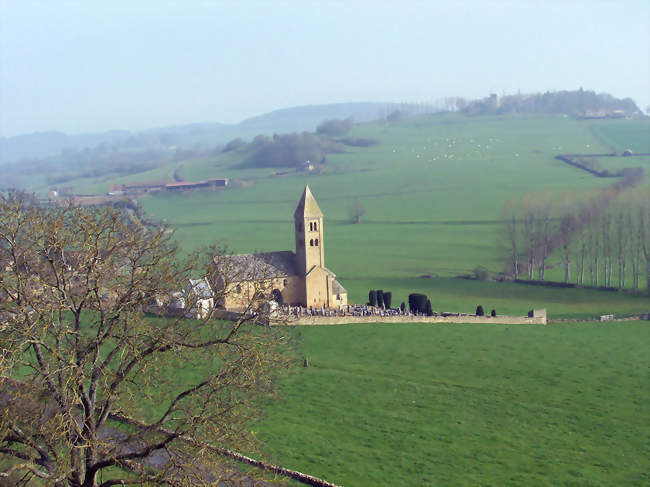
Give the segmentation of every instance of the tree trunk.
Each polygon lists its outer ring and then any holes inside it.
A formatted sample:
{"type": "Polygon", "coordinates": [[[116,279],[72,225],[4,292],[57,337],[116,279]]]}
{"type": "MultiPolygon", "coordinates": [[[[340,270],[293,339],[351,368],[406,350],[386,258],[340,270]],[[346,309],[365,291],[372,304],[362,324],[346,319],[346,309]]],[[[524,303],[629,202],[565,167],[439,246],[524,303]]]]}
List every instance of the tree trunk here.
{"type": "Polygon", "coordinates": [[[570,261],[569,250],[568,246],[564,246],[564,265],[565,273],[564,282],[568,284],[570,277],[570,261]]]}

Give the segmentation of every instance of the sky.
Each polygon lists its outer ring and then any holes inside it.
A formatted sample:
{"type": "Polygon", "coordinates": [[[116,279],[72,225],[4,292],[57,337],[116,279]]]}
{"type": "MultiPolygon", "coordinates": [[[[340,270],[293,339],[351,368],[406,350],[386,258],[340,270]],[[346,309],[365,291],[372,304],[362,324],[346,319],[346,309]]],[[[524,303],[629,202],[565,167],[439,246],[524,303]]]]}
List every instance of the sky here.
{"type": "Polygon", "coordinates": [[[413,0],[283,1],[116,0],[66,1],[0,0],[0,137],[51,130],[74,134],[119,129],[134,130],[198,122],[232,123],[277,109],[303,105],[361,101],[394,102],[426,102],[449,96],[480,98],[492,93],[508,94],[583,88],[633,98],[643,110],[650,104],[650,0],[417,1],[413,0]]]}

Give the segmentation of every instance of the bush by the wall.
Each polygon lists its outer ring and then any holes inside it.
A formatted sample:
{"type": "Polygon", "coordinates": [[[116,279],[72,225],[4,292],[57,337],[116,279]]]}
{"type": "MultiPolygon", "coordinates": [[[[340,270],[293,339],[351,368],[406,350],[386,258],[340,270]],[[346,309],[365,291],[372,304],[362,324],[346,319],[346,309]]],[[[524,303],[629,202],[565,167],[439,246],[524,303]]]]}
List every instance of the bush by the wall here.
{"type": "Polygon", "coordinates": [[[496,317],[496,313],[495,309],[492,309],[490,315],[492,317],[496,317]]]}
{"type": "Polygon", "coordinates": [[[482,305],[478,305],[476,309],[476,316],[484,316],[484,311],[482,305]]]}
{"type": "Polygon", "coordinates": [[[377,302],[377,295],[375,290],[370,290],[369,293],[369,301],[368,301],[370,306],[376,306],[377,302]]]}
{"type": "Polygon", "coordinates": [[[403,312],[405,312],[406,307],[404,302],[402,302],[400,306],[400,310],[403,312]]]}

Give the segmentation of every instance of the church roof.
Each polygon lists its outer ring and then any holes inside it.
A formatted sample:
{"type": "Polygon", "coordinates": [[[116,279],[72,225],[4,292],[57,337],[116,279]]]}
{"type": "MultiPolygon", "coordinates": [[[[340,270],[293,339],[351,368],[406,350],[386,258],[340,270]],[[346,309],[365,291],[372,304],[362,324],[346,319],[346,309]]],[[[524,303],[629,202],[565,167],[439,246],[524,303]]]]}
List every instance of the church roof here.
{"type": "Polygon", "coordinates": [[[243,254],[215,257],[215,264],[217,265],[218,271],[228,276],[230,281],[246,281],[293,276],[298,274],[295,264],[295,254],[290,251],[279,251],[273,252],[247,254],[243,254]]]}
{"type": "Polygon", "coordinates": [[[323,214],[318,205],[309,187],[310,186],[306,186],[301,198],[296,209],[294,213],[294,218],[303,217],[323,217],[323,214]]]}
{"type": "Polygon", "coordinates": [[[346,294],[347,292],[345,288],[336,280],[333,280],[332,287],[332,294],[346,294]]]}

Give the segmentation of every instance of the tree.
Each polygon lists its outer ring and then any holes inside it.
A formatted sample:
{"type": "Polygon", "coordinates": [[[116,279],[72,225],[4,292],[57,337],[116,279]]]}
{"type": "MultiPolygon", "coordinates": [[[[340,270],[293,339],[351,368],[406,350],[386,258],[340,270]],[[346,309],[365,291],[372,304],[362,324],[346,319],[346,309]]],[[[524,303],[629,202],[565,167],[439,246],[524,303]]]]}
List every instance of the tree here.
{"type": "Polygon", "coordinates": [[[361,223],[361,218],[366,214],[366,210],[364,206],[360,202],[358,198],[355,198],[354,202],[350,208],[350,218],[353,224],[357,224],[361,223]]]}
{"type": "Polygon", "coordinates": [[[512,200],[505,204],[502,213],[502,219],[504,222],[504,231],[500,233],[504,241],[504,247],[509,257],[509,265],[515,280],[519,280],[519,255],[518,242],[519,238],[518,217],[519,203],[512,200]]]}
{"type": "Polygon", "coordinates": [[[475,315],[478,316],[484,316],[484,310],[482,306],[483,305],[478,305],[476,309],[475,315]]]}
{"type": "Polygon", "coordinates": [[[46,485],[86,487],[150,483],[172,485],[207,482],[204,471],[216,478],[233,474],[223,458],[234,448],[252,449],[256,442],[246,426],[257,416],[261,397],[272,392],[271,381],[284,364],[281,338],[272,328],[261,326],[256,301],[251,301],[249,312],[233,322],[216,321],[212,310],[201,320],[185,319],[197,304],[196,292],[182,292],[191,275],[205,278],[216,287],[210,268],[211,256],[202,262],[196,254],[183,263],[166,230],[149,230],[123,213],[111,208],[93,209],[69,206],[42,208],[28,202],[22,195],[0,195],[0,375],[2,383],[0,398],[0,453],[5,476],[40,476],[46,485]],[[171,309],[171,301],[177,304],[175,316],[146,317],[147,304],[155,303],[154,309],[171,309]],[[218,447],[205,446],[217,441],[218,447]]]}
{"type": "Polygon", "coordinates": [[[383,295],[384,308],[389,309],[391,306],[392,297],[392,293],[390,292],[384,292],[383,295]]]}
{"type": "Polygon", "coordinates": [[[432,307],[430,300],[427,299],[425,306],[424,312],[426,315],[427,316],[433,316],[433,312],[432,307]]]}
{"type": "Polygon", "coordinates": [[[496,317],[496,313],[495,309],[492,309],[490,313],[491,318],[492,317],[496,317]]]}
{"type": "Polygon", "coordinates": [[[404,313],[406,308],[406,307],[404,302],[403,301],[400,305],[400,309],[402,313],[404,313]]]}
{"type": "Polygon", "coordinates": [[[400,110],[394,110],[386,116],[386,121],[390,123],[395,123],[401,121],[404,117],[404,113],[400,110]]]}
{"type": "Polygon", "coordinates": [[[283,301],[283,297],[281,291],[278,289],[273,289],[272,294],[272,298],[277,304],[281,306],[284,304],[283,301]]]}
{"type": "Polygon", "coordinates": [[[415,314],[417,313],[421,313],[425,312],[426,302],[428,299],[426,295],[421,294],[417,293],[411,293],[408,297],[408,302],[410,311],[415,314]]]}
{"type": "Polygon", "coordinates": [[[337,119],[327,120],[318,125],[316,129],[316,134],[322,134],[332,136],[337,136],[344,135],[352,129],[353,125],[353,119],[350,117],[345,119],[337,119]]]}
{"type": "Polygon", "coordinates": [[[376,292],[377,306],[381,308],[384,307],[384,297],[383,290],[377,290],[376,292]]]}

